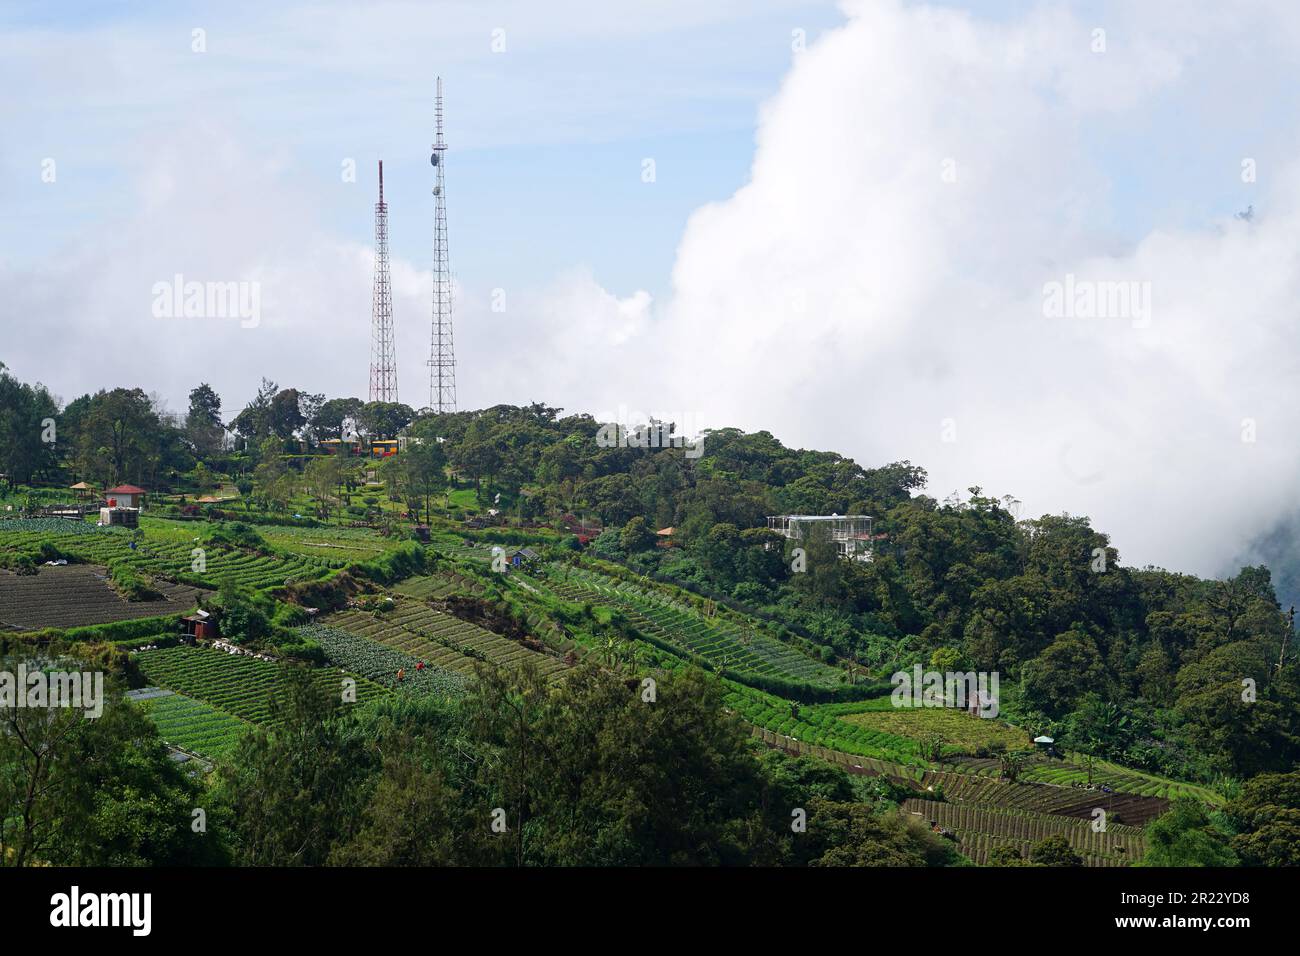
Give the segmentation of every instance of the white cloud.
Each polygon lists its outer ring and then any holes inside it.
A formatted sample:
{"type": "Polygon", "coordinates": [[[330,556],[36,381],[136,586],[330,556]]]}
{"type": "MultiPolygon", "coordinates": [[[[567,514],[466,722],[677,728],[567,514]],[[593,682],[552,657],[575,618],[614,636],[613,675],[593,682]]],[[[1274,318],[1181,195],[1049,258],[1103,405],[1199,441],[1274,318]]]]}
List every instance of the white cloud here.
{"type": "Polygon", "coordinates": [[[1166,30],[1157,19],[1111,18],[1106,55],[1090,52],[1091,27],[1062,8],[1042,8],[1023,21],[995,24],[950,11],[855,2],[848,24],[805,52],[763,113],[751,181],[731,198],[696,212],[683,235],[673,276],[673,294],[654,330],[655,341],[681,359],[661,381],[668,406],[705,407],[710,421],[769,428],[789,442],[839,449],[867,464],[907,457],[929,469],[937,496],[974,484],[1022,498],[1029,513],[1070,510],[1110,532],[1126,561],[1220,573],[1249,543],[1291,511],[1300,460],[1292,346],[1300,284],[1295,257],[1300,221],[1285,185],[1273,183],[1270,212],[1255,222],[1208,222],[1198,231],[1156,231],[1122,255],[1111,255],[1089,223],[1111,186],[1085,149],[1093,117],[1132,112],[1178,83],[1203,34],[1226,28],[1211,16],[1166,30]],[[1153,300],[1151,319],[1049,319],[1043,313],[1043,284],[1066,278],[1147,283],[1153,300]],[[1257,420],[1257,441],[1241,441],[1243,418],[1257,420]],[[957,441],[942,441],[947,419],[955,425],[957,441]]]}

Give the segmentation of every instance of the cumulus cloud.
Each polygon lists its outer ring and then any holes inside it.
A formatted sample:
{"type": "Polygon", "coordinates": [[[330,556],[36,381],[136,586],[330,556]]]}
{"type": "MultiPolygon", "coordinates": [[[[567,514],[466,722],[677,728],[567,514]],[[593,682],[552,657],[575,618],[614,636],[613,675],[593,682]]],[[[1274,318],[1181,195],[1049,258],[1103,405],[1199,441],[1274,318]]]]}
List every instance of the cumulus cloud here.
{"type": "Polygon", "coordinates": [[[1021,20],[994,23],[949,10],[881,3],[846,5],[847,23],[797,58],[780,92],[763,110],[751,180],[732,197],[697,211],[681,239],[669,300],[653,333],[679,359],[664,386],[674,407],[690,395],[711,421],[769,428],[788,441],[840,450],[868,464],[907,457],[928,468],[937,497],[974,485],[1021,498],[1028,514],[1067,510],[1087,514],[1111,534],[1126,562],[1220,573],[1292,510],[1300,450],[1290,439],[1300,422],[1294,397],[1299,224],[1294,170],[1275,176],[1253,222],[1227,216],[1184,230],[1159,229],[1119,251],[1097,230],[1095,209],[1107,204],[1111,183],[1089,148],[1090,123],[1118,122],[1179,84],[1206,36],[1254,27],[1207,15],[1134,24],[1111,19],[1104,52],[1094,50],[1095,28],[1063,8],[1040,8],[1021,20]],[[1050,283],[1109,294],[1105,282],[1136,297],[1115,316],[1052,316],[1044,301],[1050,283]]]}

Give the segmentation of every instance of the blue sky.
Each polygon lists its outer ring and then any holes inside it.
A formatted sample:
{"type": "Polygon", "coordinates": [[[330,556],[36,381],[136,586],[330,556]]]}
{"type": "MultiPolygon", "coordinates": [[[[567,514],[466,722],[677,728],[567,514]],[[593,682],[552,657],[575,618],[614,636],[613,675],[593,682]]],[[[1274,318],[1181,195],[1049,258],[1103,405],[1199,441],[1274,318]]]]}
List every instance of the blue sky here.
{"type": "Polygon", "coordinates": [[[72,229],[131,215],[138,136],[210,118],[227,124],[268,153],[282,154],[297,185],[311,190],[324,227],[365,242],[371,227],[375,159],[384,158],[394,254],[418,262],[427,257],[430,237],[428,145],[433,135],[433,76],[441,71],[446,82],[450,155],[448,194],[455,268],[462,283],[499,283],[506,264],[513,284],[535,282],[576,263],[587,264],[614,288],[663,290],[685,219],[699,204],[727,197],[746,180],[759,103],[775,91],[791,60],[791,30],[801,28],[811,39],[844,19],[833,4],[799,3],[719,4],[716,16],[701,16],[686,4],[670,4],[634,28],[588,22],[601,4],[560,4],[550,27],[537,24],[522,4],[480,3],[366,5],[364,32],[349,38],[327,27],[331,11],[266,17],[263,4],[7,4],[0,14],[7,49],[51,50],[35,71],[20,57],[1,69],[8,95],[1,193],[13,228],[0,235],[0,255],[17,263],[55,254],[72,229]],[[423,34],[429,44],[408,43],[387,63],[380,49],[388,32],[423,34]],[[41,183],[38,165],[45,156],[58,160],[59,189],[41,183]],[[339,163],[350,156],[359,165],[357,185],[341,188],[339,163]],[[641,181],[641,162],[650,156],[658,166],[653,189],[641,181]],[[191,53],[191,29],[206,30],[206,53],[191,53]],[[492,52],[493,29],[505,29],[505,52],[492,52]],[[440,17],[453,26],[439,37],[440,17]]]}

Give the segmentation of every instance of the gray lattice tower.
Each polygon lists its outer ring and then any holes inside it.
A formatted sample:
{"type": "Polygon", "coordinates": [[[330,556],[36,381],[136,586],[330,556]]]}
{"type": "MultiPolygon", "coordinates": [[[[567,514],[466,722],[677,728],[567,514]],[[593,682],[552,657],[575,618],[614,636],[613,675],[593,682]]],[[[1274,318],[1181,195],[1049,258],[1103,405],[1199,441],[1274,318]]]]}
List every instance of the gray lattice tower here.
{"type": "Polygon", "coordinates": [[[445,195],[445,152],[447,148],[444,139],[442,81],[439,76],[436,88],[436,139],[432,149],[431,162],[436,172],[435,195],[435,228],[434,245],[432,337],[430,365],[430,406],[435,413],[454,412],[456,407],[455,362],[452,313],[452,285],[449,263],[445,195]]]}
{"type": "Polygon", "coordinates": [[[388,230],[387,209],[383,195],[382,159],[379,163],[379,199],[375,207],[375,261],[373,285],[369,400],[390,403],[398,402],[396,354],[388,248],[388,230]]]}

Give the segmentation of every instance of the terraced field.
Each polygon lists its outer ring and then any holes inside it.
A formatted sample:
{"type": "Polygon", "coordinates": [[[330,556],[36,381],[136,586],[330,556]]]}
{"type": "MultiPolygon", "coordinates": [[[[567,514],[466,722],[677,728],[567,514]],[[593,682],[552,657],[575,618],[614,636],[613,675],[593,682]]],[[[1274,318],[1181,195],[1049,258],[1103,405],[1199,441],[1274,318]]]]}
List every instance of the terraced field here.
{"type": "Polygon", "coordinates": [[[602,603],[619,607],[637,628],[680,650],[683,654],[699,656],[713,664],[740,674],[750,674],[795,682],[832,686],[839,682],[842,672],[810,657],[772,637],[759,628],[743,629],[729,620],[705,618],[687,606],[674,602],[661,592],[616,580],[582,568],[570,568],[567,579],[548,582],[548,587],[567,600],[579,603],[602,603]]]}
{"type": "MultiPolygon", "coordinates": [[[[235,655],[212,649],[183,645],[140,652],[137,656],[140,669],[151,683],[194,698],[250,723],[271,725],[270,698],[284,687],[286,665],[259,660],[251,656],[235,655]]],[[[316,668],[311,671],[314,683],[330,694],[341,694],[343,674],[334,669],[316,668]]],[[[363,703],[387,691],[365,678],[356,678],[357,703],[363,703]]]]}
{"type": "Polygon", "coordinates": [[[136,702],[156,724],[163,739],[174,746],[211,758],[219,758],[234,750],[239,740],[250,728],[249,724],[201,701],[178,693],[168,692],[163,695],[136,702]]]}
{"type": "MultiPolygon", "coordinates": [[[[1094,784],[1104,784],[1117,791],[1144,796],[1171,799],[1190,797],[1214,804],[1222,804],[1224,797],[1207,788],[1193,784],[1168,780],[1097,759],[1093,764],[1091,779],[1094,784]]],[[[1027,768],[1022,775],[1022,779],[1061,786],[1088,782],[1089,772],[1082,756],[1072,754],[1065,760],[1043,760],[1027,768]]]]}
{"type": "Polygon", "coordinates": [[[119,529],[96,529],[93,534],[78,533],[42,536],[57,547],[90,563],[106,564],[111,561],[122,560],[144,573],[152,575],[181,575],[201,580],[210,587],[215,587],[228,578],[239,584],[255,588],[278,586],[289,580],[314,580],[325,576],[347,562],[307,556],[260,555],[221,546],[202,545],[204,569],[196,572],[193,550],[200,545],[192,541],[152,540],[147,536],[132,548],[133,536],[119,529]]]}
{"type": "Polygon", "coordinates": [[[373,640],[322,624],[312,624],[297,629],[299,633],[321,645],[331,663],[367,678],[392,690],[417,695],[460,696],[468,689],[469,679],[466,674],[438,666],[373,640]]]}
{"type": "Polygon", "coordinates": [[[857,758],[871,758],[917,768],[914,772],[917,776],[926,765],[920,758],[918,744],[908,738],[870,727],[846,723],[840,718],[838,708],[845,705],[794,705],[784,698],[731,681],[726,681],[725,706],[751,725],[808,746],[841,752],[857,758]]]}
{"type": "Polygon", "coordinates": [[[528,649],[517,642],[498,635],[478,626],[411,600],[400,602],[396,610],[383,614],[351,610],[330,615],[321,623],[370,639],[437,666],[465,674],[472,674],[477,659],[508,667],[520,665],[526,661],[532,661],[543,675],[558,676],[565,666],[559,658],[528,649]]]}
{"type": "Polygon", "coordinates": [[[8,534],[47,535],[62,535],[82,533],[88,534],[95,533],[98,529],[93,523],[60,518],[11,518],[0,520],[0,543],[6,542],[8,534]]]}
{"type": "Polygon", "coordinates": [[[925,773],[924,768],[850,753],[810,743],[763,728],[750,725],[751,735],[769,746],[797,756],[808,756],[835,764],[850,773],[883,776],[908,785],[918,786],[925,773]]]}
{"type": "Polygon", "coordinates": [[[369,561],[401,546],[406,541],[398,537],[386,537],[369,529],[328,527],[320,528],[303,528],[283,526],[262,526],[258,533],[272,546],[293,554],[323,559],[333,562],[369,561]]]}
{"type": "Polygon", "coordinates": [[[165,596],[159,600],[132,602],[124,599],[110,586],[105,569],[88,565],[40,567],[35,575],[19,575],[0,570],[0,629],[17,630],[36,630],[49,627],[65,628],[149,617],[157,617],[185,612],[193,608],[201,591],[192,587],[159,582],[155,588],[165,596]]]}
{"type": "MultiPolygon", "coordinates": [[[[1158,777],[1098,759],[1093,762],[1090,782],[1099,789],[1103,784],[1114,791],[1151,798],[1171,799],[1190,797],[1212,804],[1221,804],[1224,797],[1203,786],[1158,777]]],[[[1035,756],[1022,768],[1020,781],[1046,784],[1068,788],[1082,787],[1089,783],[1089,772],[1084,756],[1071,753],[1064,759],[1035,756]]],[[[996,779],[1001,776],[1001,763],[994,759],[979,759],[958,757],[944,764],[943,769],[963,774],[996,779]]]]}
{"type": "Polygon", "coordinates": [[[465,593],[478,594],[483,592],[483,586],[475,579],[452,571],[444,571],[429,575],[420,575],[408,578],[390,589],[395,593],[421,601],[442,599],[453,593],[465,593]]]}
{"type": "Polygon", "coordinates": [[[1091,822],[1024,810],[980,805],[961,805],[913,798],[903,802],[901,810],[950,829],[957,835],[961,852],[977,864],[986,865],[996,846],[1013,845],[1023,857],[1028,857],[1032,844],[1053,836],[1064,836],[1088,866],[1125,866],[1141,858],[1146,849],[1141,829],[1108,821],[1105,832],[1094,832],[1091,822]]]}
{"type": "MultiPolygon", "coordinates": [[[[486,562],[490,562],[493,556],[491,544],[472,544],[468,545],[461,542],[454,542],[443,540],[439,540],[432,543],[431,547],[439,553],[459,558],[486,562]]],[[[515,549],[507,545],[499,545],[508,552],[515,549]]]]}
{"type": "Polygon", "coordinates": [[[856,713],[845,713],[839,718],[846,723],[914,739],[930,734],[937,734],[943,738],[946,747],[953,747],[968,751],[999,744],[1011,749],[1033,747],[1032,738],[1024,730],[1013,727],[999,720],[983,718],[955,708],[895,708],[891,706],[866,709],[856,713]]]}

